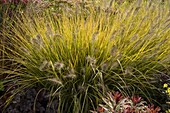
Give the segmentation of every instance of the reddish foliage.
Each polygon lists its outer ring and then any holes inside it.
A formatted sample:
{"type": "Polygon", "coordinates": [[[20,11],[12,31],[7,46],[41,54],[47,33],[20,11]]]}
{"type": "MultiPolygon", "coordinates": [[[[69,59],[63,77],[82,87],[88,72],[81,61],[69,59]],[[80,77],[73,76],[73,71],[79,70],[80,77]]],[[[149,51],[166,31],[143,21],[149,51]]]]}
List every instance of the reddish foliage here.
{"type": "Polygon", "coordinates": [[[136,104],[141,101],[141,97],[137,96],[132,96],[132,98],[131,98],[134,103],[136,104]]]}
{"type": "Polygon", "coordinates": [[[105,111],[103,107],[98,107],[97,110],[99,113],[101,113],[105,111]]]}
{"type": "Polygon", "coordinates": [[[160,107],[157,106],[156,109],[153,104],[150,105],[148,105],[149,109],[150,109],[150,113],[159,113],[160,109],[161,111],[160,107]]]}
{"type": "MultiPolygon", "coordinates": [[[[125,97],[119,92],[116,92],[112,93],[108,93],[111,98],[112,101],[109,101],[111,102],[109,103],[113,102],[111,106],[113,107],[110,107],[110,104],[108,106],[106,102],[103,108],[103,105],[102,107],[98,107],[97,110],[97,112],[92,112],[95,113],[111,113],[109,112],[114,113],[138,113],[142,111],[140,110],[142,110],[149,113],[159,113],[161,109],[159,108],[161,107],[156,107],[155,109],[155,106],[153,104],[149,105],[148,106],[143,103],[146,103],[147,105],[147,102],[142,100],[142,98],[138,96],[132,96],[131,98],[127,97],[125,97]],[[121,100],[125,100],[124,99],[126,100],[122,102],[125,102],[122,104],[124,107],[116,111],[115,112],[115,107],[123,101],[121,100]],[[127,102],[128,101],[130,102],[127,102]],[[132,102],[134,103],[131,103],[132,102]]],[[[110,98],[104,98],[107,99],[108,102],[110,98]]]]}
{"type": "Polygon", "coordinates": [[[117,104],[123,97],[122,94],[117,91],[117,93],[116,91],[113,95],[113,99],[115,99],[117,104]]]}

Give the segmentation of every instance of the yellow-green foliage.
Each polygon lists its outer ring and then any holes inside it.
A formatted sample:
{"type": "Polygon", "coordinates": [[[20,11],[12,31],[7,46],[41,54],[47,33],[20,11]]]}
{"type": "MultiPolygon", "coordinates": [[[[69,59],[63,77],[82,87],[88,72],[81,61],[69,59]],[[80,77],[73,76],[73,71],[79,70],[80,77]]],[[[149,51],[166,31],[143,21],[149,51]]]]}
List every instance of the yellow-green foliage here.
{"type": "MultiPolygon", "coordinates": [[[[167,101],[169,102],[165,102],[169,105],[170,105],[170,101],[169,103],[170,97],[170,88],[167,83],[164,83],[163,88],[165,88],[165,92],[166,92],[168,96],[168,100],[167,101]]],[[[169,109],[165,112],[168,113],[170,112],[170,109],[169,109]]]]}
{"type": "Polygon", "coordinates": [[[80,10],[84,13],[74,13],[71,15],[64,13],[60,15],[56,15],[47,10],[45,15],[41,15],[34,12],[30,14],[21,14],[14,17],[14,22],[3,32],[3,36],[8,37],[10,40],[13,48],[8,47],[6,48],[12,52],[8,53],[10,60],[14,62],[12,66],[17,68],[3,68],[7,71],[0,72],[11,74],[7,79],[12,82],[14,81],[20,86],[17,92],[24,88],[29,87],[37,83],[51,91],[51,96],[57,96],[60,100],[58,112],[67,112],[64,110],[80,113],[88,112],[89,109],[95,108],[93,105],[97,103],[101,94],[105,93],[105,89],[111,89],[125,91],[134,88],[134,91],[141,91],[136,93],[142,93],[148,96],[147,89],[152,89],[157,88],[151,83],[155,82],[154,74],[166,72],[169,66],[170,56],[170,30],[169,26],[170,22],[168,3],[162,4],[155,2],[156,3],[142,2],[134,2],[134,4],[123,3],[119,7],[114,1],[108,12],[107,10],[92,8],[88,8],[88,10],[80,10]]]}

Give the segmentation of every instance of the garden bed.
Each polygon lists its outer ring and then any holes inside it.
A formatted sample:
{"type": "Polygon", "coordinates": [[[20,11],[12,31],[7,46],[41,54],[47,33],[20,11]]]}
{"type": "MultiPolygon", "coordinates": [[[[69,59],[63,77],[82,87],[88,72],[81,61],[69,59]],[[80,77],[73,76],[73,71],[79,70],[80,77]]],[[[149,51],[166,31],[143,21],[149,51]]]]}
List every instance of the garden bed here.
{"type": "Polygon", "coordinates": [[[164,112],[170,109],[168,103],[170,96],[170,46],[170,27],[169,3],[165,1],[163,2],[156,2],[137,0],[132,1],[118,2],[111,0],[106,2],[101,0],[95,1],[92,0],[79,2],[61,1],[54,0],[52,1],[41,1],[32,3],[28,2],[21,3],[17,8],[17,3],[5,3],[1,9],[5,8],[6,12],[1,14],[2,19],[0,35],[3,38],[0,41],[0,77],[2,80],[0,84],[1,96],[0,101],[1,105],[0,112],[4,106],[4,113],[77,113],[100,112],[98,113],[110,112],[114,113],[119,112],[131,113],[136,112],[144,112],[148,111],[152,113],[164,112]],[[143,105],[147,109],[139,109],[143,105]],[[140,107],[136,107],[139,101],[140,107]],[[152,102],[156,107],[151,106],[152,102]],[[144,98],[142,101],[140,97],[144,98]]]}

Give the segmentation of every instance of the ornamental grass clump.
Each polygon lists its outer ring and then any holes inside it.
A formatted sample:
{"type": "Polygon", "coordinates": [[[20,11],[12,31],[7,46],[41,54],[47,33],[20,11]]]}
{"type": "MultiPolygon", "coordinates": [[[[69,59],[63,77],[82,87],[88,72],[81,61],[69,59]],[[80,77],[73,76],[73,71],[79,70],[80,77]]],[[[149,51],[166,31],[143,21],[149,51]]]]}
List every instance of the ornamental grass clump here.
{"type": "Polygon", "coordinates": [[[72,113],[84,113],[89,112],[90,109],[95,109],[98,104],[101,100],[102,95],[104,94],[109,90],[118,90],[124,94],[130,94],[132,93],[141,94],[146,98],[151,101],[154,96],[161,97],[157,84],[157,80],[155,76],[161,73],[166,73],[169,67],[170,40],[169,15],[168,2],[162,5],[157,2],[139,2],[140,0],[131,4],[125,2],[119,6],[114,1],[110,8],[112,10],[108,11],[98,8],[90,8],[87,10],[81,10],[82,13],[74,13],[70,15],[63,12],[60,16],[56,16],[51,10],[47,9],[45,14],[40,14],[33,11],[31,14],[25,13],[15,16],[12,24],[1,33],[4,37],[8,37],[11,47],[6,47],[8,58],[9,59],[0,59],[4,61],[12,61],[11,67],[5,66],[0,70],[1,74],[7,74],[5,85],[9,87],[8,91],[13,90],[13,95],[9,96],[6,105],[11,101],[14,95],[25,89],[33,86],[48,90],[52,93],[46,96],[52,101],[54,98],[58,100],[56,112],[59,113],[65,113],[69,111],[72,113]]]}

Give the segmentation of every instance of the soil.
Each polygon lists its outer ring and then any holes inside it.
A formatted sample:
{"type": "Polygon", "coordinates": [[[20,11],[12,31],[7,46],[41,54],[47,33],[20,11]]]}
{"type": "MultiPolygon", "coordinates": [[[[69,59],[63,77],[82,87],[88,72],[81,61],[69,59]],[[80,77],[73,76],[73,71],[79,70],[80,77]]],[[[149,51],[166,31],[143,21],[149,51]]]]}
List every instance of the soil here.
{"type": "MultiPolygon", "coordinates": [[[[53,100],[50,105],[47,103],[50,103],[50,100],[48,96],[46,95],[49,95],[49,92],[42,90],[44,91],[38,92],[41,91],[35,88],[29,88],[31,89],[26,89],[23,91],[15,95],[14,99],[12,100],[8,106],[4,109],[3,110],[3,106],[0,107],[0,113],[56,113],[57,109],[57,103],[58,103],[57,99],[53,99],[53,100]]],[[[0,99],[0,105],[3,105],[3,104],[9,96],[10,95],[6,95],[6,96],[0,99]]],[[[5,92],[5,91],[1,91],[0,94],[1,97],[5,92]]],[[[12,94],[13,92],[11,91],[10,93],[12,94]]]]}

